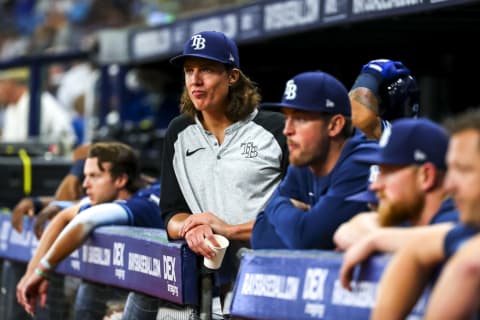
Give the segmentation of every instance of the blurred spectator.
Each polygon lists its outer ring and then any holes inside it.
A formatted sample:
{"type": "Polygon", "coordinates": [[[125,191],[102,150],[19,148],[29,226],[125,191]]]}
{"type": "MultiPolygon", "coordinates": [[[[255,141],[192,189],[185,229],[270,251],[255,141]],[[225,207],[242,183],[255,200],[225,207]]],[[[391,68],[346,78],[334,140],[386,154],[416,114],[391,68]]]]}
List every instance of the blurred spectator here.
{"type": "MultiPolygon", "coordinates": [[[[28,79],[28,69],[24,68],[15,68],[0,72],[0,105],[6,106],[4,117],[4,125],[1,138],[1,141],[8,142],[25,142],[28,138],[28,131],[30,100],[27,83],[28,79]]],[[[40,115],[39,138],[42,142],[58,144],[70,151],[75,139],[74,132],[71,123],[71,118],[63,109],[54,97],[46,91],[41,94],[41,110],[40,115]]]]}
{"type": "Polygon", "coordinates": [[[66,110],[72,118],[72,124],[76,137],[75,145],[79,145],[90,141],[89,135],[85,134],[86,118],[91,119],[93,116],[93,108],[92,104],[94,99],[95,91],[95,87],[98,75],[96,71],[89,62],[75,62],[71,68],[65,71],[61,77],[60,83],[57,89],[56,94],[58,101],[64,106],[66,110]]]}
{"type": "Polygon", "coordinates": [[[25,36],[21,34],[12,26],[6,25],[0,33],[0,59],[7,59],[23,55],[27,52],[27,50],[29,39],[25,36]]]}

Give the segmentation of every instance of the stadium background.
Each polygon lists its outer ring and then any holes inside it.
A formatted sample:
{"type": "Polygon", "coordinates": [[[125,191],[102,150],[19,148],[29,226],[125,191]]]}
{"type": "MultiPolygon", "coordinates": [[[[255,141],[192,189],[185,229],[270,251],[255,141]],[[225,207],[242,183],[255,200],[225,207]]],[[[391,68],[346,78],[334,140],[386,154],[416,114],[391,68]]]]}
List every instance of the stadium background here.
{"type": "MultiPolygon", "coordinates": [[[[0,69],[24,64],[35,67],[51,63],[76,59],[91,59],[107,77],[118,77],[121,84],[130,69],[138,69],[143,80],[159,91],[173,90],[169,94],[176,96],[182,85],[182,73],[169,64],[168,59],[182,49],[178,46],[191,34],[200,29],[218,29],[234,37],[239,45],[242,70],[260,86],[264,101],[276,101],[281,98],[285,81],[298,72],[319,69],[332,73],[350,87],[363,64],[374,58],[389,58],[401,61],[412,70],[419,83],[421,91],[421,114],[439,121],[451,114],[478,105],[477,91],[480,68],[478,61],[479,53],[475,42],[480,32],[480,0],[367,0],[207,1],[199,3],[193,0],[178,2],[175,10],[160,17],[155,26],[107,26],[98,28],[98,37],[93,46],[72,47],[60,52],[38,52],[34,55],[11,56],[0,61],[0,69]],[[110,73],[113,65],[123,72],[110,73]],[[184,12],[178,3],[183,5],[184,12]]],[[[106,115],[118,106],[111,103],[110,95],[122,95],[123,86],[111,88],[104,81],[100,86],[102,108],[99,112],[100,124],[105,125],[106,115]]],[[[60,175],[68,167],[68,163],[49,167],[42,159],[43,174],[33,179],[39,180],[53,173],[60,175]]],[[[157,171],[159,154],[154,152],[141,159],[149,161],[153,173],[157,171]]],[[[13,159],[0,160],[2,174],[11,175],[13,159]]],[[[34,191],[40,194],[52,192],[57,185],[50,179],[48,186],[40,185],[34,191]]],[[[137,145],[141,137],[128,130],[123,132],[122,138],[137,145]]],[[[23,190],[4,185],[13,204],[14,193],[20,197],[23,190]]],[[[24,246],[24,252],[12,246],[20,261],[30,253],[30,247],[24,246]]],[[[11,243],[11,238],[4,232],[2,236],[2,248],[19,243],[11,243]]],[[[158,150],[162,144],[145,144],[146,148],[158,150]]],[[[33,83],[31,89],[39,88],[43,84],[33,83]]],[[[175,2],[157,1],[168,9],[167,3],[175,2]]],[[[12,179],[3,179],[3,183],[9,183],[12,179]]]]}

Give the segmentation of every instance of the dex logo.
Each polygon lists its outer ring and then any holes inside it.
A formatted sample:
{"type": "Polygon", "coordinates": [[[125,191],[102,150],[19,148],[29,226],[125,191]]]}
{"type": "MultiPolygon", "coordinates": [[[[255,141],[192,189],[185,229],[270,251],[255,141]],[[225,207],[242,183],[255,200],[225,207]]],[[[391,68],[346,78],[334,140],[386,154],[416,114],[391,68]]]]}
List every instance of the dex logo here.
{"type": "Polygon", "coordinates": [[[284,93],[285,99],[290,100],[292,100],[296,98],[297,89],[297,85],[295,84],[294,80],[289,80],[288,82],[287,80],[285,91],[284,93]]]}
{"type": "Polygon", "coordinates": [[[175,262],[176,258],[171,256],[163,255],[163,259],[164,273],[163,277],[165,280],[172,281],[176,281],[175,268],[175,262]]]}
{"type": "Polygon", "coordinates": [[[123,267],[124,263],[124,258],[123,260],[124,254],[125,244],[123,243],[118,242],[114,242],[113,253],[113,265],[123,267]]]}
{"type": "Polygon", "coordinates": [[[201,50],[205,48],[205,45],[206,39],[201,36],[203,35],[195,35],[191,37],[192,42],[191,47],[195,50],[201,50]]]}

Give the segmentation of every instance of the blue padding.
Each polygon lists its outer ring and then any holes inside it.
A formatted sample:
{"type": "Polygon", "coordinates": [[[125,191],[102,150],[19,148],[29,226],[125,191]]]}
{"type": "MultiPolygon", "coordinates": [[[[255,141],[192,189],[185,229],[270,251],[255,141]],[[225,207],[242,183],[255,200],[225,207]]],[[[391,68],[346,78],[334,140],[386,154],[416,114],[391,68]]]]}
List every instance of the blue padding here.
{"type": "MultiPolygon", "coordinates": [[[[245,253],[242,258],[240,269],[235,286],[231,309],[231,314],[242,318],[259,319],[368,319],[375,300],[375,296],[379,279],[390,256],[386,255],[378,255],[373,257],[356,270],[356,282],[354,292],[349,292],[341,287],[338,280],[338,274],[342,259],[342,254],[331,251],[309,250],[256,250],[245,253]]],[[[423,314],[425,303],[430,291],[430,286],[419,301],[411,315],[419,316],[423,314]]]]}
{"type": "MultiPolygon", "coordinates": [[[[109,226],[97,228],[83,246],[58,265],[56,269],[59,273],[71,275],[97,282],[141,292],[180,304],[198,304],[198,274],[196,260],[196,256],[183,241],[168,241],[165,230],[122,226],[109,226]]],[[[24,232],[20,234],[13,230],[10,221],[10,215],[0,214],[0,257],[23,262],[28,262],[38,244],[32,230],[33,219],[24,219],[24,232]]]]}

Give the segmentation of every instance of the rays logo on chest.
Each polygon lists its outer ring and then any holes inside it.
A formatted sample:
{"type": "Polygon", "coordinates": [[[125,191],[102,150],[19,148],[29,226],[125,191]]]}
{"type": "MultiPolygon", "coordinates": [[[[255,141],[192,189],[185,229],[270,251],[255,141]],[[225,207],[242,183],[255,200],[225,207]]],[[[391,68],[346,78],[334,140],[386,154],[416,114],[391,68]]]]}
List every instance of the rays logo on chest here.
{"type": "Polygon", "coordinates": [[[254,142],[247,142],[245,143],[241,143],[240,147],[241,149],[241,155],[245,157],[246,158],[254,158],[258,156],[258,150],[257,146],[252,143],[254,142]]]}

